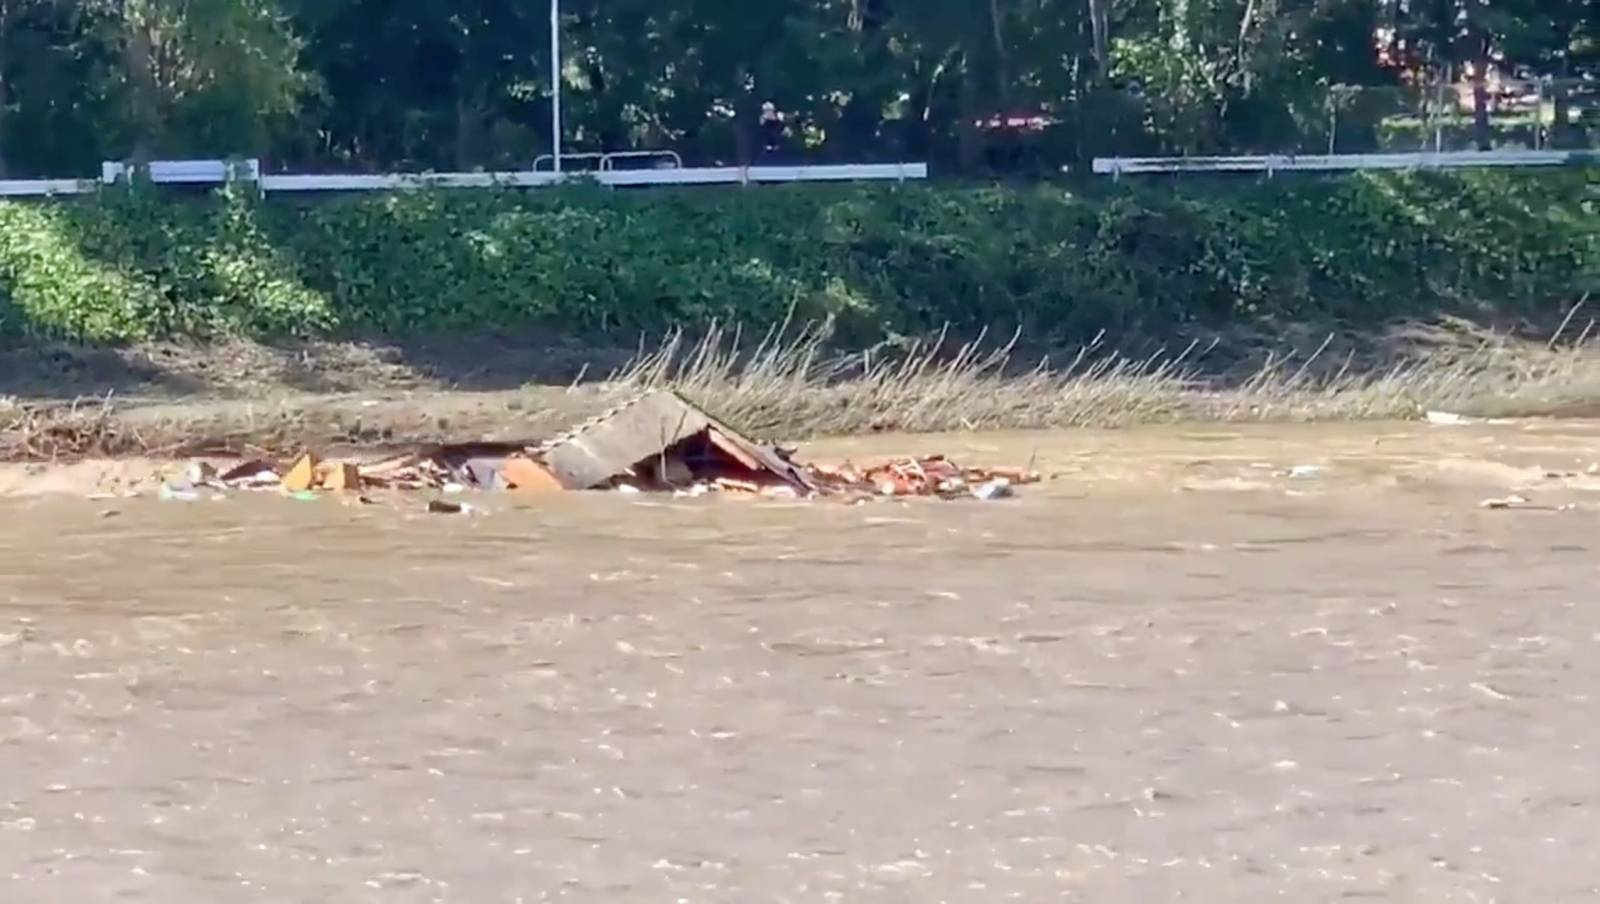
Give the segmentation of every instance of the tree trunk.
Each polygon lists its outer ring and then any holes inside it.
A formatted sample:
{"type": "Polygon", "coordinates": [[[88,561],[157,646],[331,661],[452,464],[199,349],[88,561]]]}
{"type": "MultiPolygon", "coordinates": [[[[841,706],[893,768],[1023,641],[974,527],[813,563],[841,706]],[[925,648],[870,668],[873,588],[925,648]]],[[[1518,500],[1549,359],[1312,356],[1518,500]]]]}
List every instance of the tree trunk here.
{"type": "Polygon", "coordinates": [[[989,0],[989,8],[991,24],[991,32],[995,55],[995,74],[997,94],[1003,113],[1009,113],[1011,91],[1010,56],[1004,35],[1003,22],[1003,15],[1000,8],[1000,0],[989,0]]]}
{"type": "Polygon", "coordinates": [[[1474,113],[1474,135],[1478,151],[1488,151],[1492,149],[1489,114],[1489,101],[1487,79],[1487,72],[1489,63],[1486,42],[1484,42],[1473,68],[1472,86],[1474,113]]]}
{"type": "MultiPolygon", "coordinates": [[[[1571,75],[1571,61],[1570,54],[1564,56],[1559,77],[1544,81],[1552,103],[1552,121],[1546,136],[1548,148],[1563,149],[1568,146],[1567,137],[1570,131],[1571,107],[1571,92],[1567,85],[1571,75]]],[[[1571,29],[1560,29],[1557,46],[1570,47],[1573,39],[1571,29]]],[[[1538,114],[1542,118],[1542,108],[1538,114]]]]}
{"type": "MultiPolygon", "coordinates": [[[[754,160],[754,151],[760,104],[753,91],[741,89],[734,116],[735,147],[738,166],[750,166],[754,160]]],[[[735,83],[741,85],[746,81],[742,72],[735,83]]]]}
{"type": "Polygon", "coordinates": [[[963,72],[959,92],[957,133],[958,137],[958,159],[961,169],[969,171],[976,170],[983,156],[983,138],[978,126],[979,113],[978,104],[977,76],[970,66],[970,58],[963,72]]]}
{"type": "MultiPolygon", "coordinates": [[[[9,85],[5,76],[6,58],[0,49],[0,179],[9,178],[9,168],[5,152],[5,146],[7,135],[6,128],[9,110],[10,98],[9,85]]],[[[4,32],[0,29],[0,41],[4,40],[4,32]]]]}
{"type": "Polygon", "coordinates": [[[463,95],[458,93],[455,112],[454,158],[456,170],[465,172],[470,169],[474,146],[473,134],[474,128],[474,112],[468,99],[463,95]]]}
{"type": "Polygon", "coordinates": [[[1088,0],[1088,7],[1092,36],[1092,44],[1095,68],[1089,82],[1097,84],[1103,81],[1110,69],[1109,50],[1109,32],[1108,5],[1111,0],[1088,0]]]}
{"type": "Polygon", "coordinates": [[[1243,81],[1243,92],[1247,97],[1253,92],[1253,68],[1250,64],[1249,48],[1252,40],[1252,31],[1256,14],[1256,0],[1248,0],[1241,16],[1238,38],[1236,46],[1234,64],[1243,81]]]}
{"type": "Polygon", "coordinates": [[[484,162],[478,158],[483,136],[486,104],[482,87],[462,87],[457,90],[454,153],[456,168],[462,172],[471,171],[473,166],[484,162]]]}
{"type": "Polygon", "coordinates": [[[149,33],[147,23],[125,18],[124,25],[126,32],[123,44],[123,62],[131,87],[129,93],[129,120],[135,136],[131,154],[134,164],[146,164],[152,157],[157,124],[155,112],[158,88],[153,70],[154,43],[149,33]]]}
{"type": "Polygon", "coordinates": [[[1568,145],[1567,136],[1569,132],[1571,109],[1570,94],[1562,87],[1552,83],[1553,96],[1552,101],[1553,113],[1548,135],[1548,147],[1552,149],[1565,149],[1568,145]]]}
{"type": "Polygon", "coordinates": [[[0,0],[0,179],[8,178],[10,173],[5,151],[9,106],[11,102],[10,88],[6,71],[9,61],[5,55],[6,43],[11,29],[13,8],[10,0],[0,0]]]}
{"type": "Polygon", "coordinates": [[[931,105],[932,83],[930,79],[923,77],[916,77],[908,97],[906,115],[903,125],[903,134],[901,138],[904,155],[903,159],[924,160],[928,157],[930,144],[928,119],[931,105]]]}

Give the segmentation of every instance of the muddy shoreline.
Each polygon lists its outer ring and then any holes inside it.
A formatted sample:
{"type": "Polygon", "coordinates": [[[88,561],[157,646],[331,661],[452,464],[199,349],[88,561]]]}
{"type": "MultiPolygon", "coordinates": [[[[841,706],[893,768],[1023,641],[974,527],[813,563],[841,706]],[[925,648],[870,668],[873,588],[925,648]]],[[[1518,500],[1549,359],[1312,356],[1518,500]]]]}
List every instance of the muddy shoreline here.
{"type": "MultiPolygon", "coordinates": [[[[948,455],[964,464],[984,467],[1031,466],[1053,490],[1105,495],[1270,491],[1292,495],[1349,489],[1365,491],[1402,485],[1462,490],[1490,496],[1522,493],[1538,503],[1600,505],[1600,419],[1540,418],[1448,424],[1422,422],[1156,425],[1123,430],[1005,431],[870,435],[824,438],[797,444],[797,459],[828,464],[892,456],[948,455]]],[[[0,497],[156,498],[163,483],[180,480],[197,461],[223,471],[246,459],[241,453],[87,456],[70,461],[0,461],[0,497]]],[[[319,448],[325,458],[371,459],[396,450],[414,451],[427,445],[344,444],[319,448]]],[[[531,500],[518,497],[506,503],[526,506],[531,500]]],[[[279,459],[286,468],[293,456],[279,459]]]]}

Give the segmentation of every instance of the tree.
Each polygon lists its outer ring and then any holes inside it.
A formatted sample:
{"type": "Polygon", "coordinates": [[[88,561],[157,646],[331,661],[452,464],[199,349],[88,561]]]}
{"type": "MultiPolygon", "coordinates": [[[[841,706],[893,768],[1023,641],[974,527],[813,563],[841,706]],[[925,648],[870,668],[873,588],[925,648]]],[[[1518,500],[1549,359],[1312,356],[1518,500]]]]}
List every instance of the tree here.
{"type": "MultiPolygon", "coordinates": [[[[563,0],[561,83],[568,145],[588,151],[671,147],[692,161],[748,161],[759,105],[770,99],[786,113],[796,149],[812,159],[931,158],[947,169],[973,170],[995,160],[994,114],[1023,112],[1051,125],[1032,140],[1055,163],[1074,163],[1100,152],[1323,149],[1336,113],[1341,133],[1352,120],[1375,140],[1383,109],[1369,99],[1406,83],[1440,90],[1460,78],[1472,78],[1475,139],[1490,144],[1490,71],[1577,80],[1596,72],[1596,0],[762,0],[563,0]]],[[[78,171],[104,156],[259,154],[281,165],[371,169],[528,166],[550,139],[549,25],[543,0],[0,0],[0,170],[78,171]]],[[[1565,94],[1556,93],[1557,124],[1568,122],[1565,94]]]]}
{"type": "Polygon", "coordinates": [[[263,151],[280,121],[294,112],[311,83],[299,67],[301,44],[275,0],[101,0],[84,6],[85,23],[108,46],[116,49],[122,62],[114,89],[123,99],[123,126],[135,159],[146,159],[155,151],[178,154],[220,155],[263,151]]]}

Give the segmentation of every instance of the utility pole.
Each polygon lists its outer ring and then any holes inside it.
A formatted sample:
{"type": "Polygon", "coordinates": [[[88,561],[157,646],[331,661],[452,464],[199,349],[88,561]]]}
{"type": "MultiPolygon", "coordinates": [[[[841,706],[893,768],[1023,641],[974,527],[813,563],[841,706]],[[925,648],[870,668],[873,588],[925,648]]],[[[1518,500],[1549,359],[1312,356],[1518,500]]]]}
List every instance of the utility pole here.
{"type": "Polygon", "coordinates": [[[561,59],[560,36],[560,0],[551,0],[550,13],[550,32],[552,95],[551,108],[552,130],[552,170],[557,174],[562,173],[562,127],[561,104],[561,59]]]}

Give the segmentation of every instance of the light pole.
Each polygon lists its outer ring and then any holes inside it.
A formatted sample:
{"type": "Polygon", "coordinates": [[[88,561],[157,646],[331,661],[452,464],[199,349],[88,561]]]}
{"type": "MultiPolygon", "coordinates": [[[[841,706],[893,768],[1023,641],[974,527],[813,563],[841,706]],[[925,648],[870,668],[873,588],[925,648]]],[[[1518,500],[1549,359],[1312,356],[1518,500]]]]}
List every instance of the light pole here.
{"type": "Polygon", "coordinates": [[[552,170],[559,175],[562,171],[561,65],[560,46],[560,0],[551,0],[550,13],[550,31],[552,91],[551,111],[552,121],[552,170]]]}

